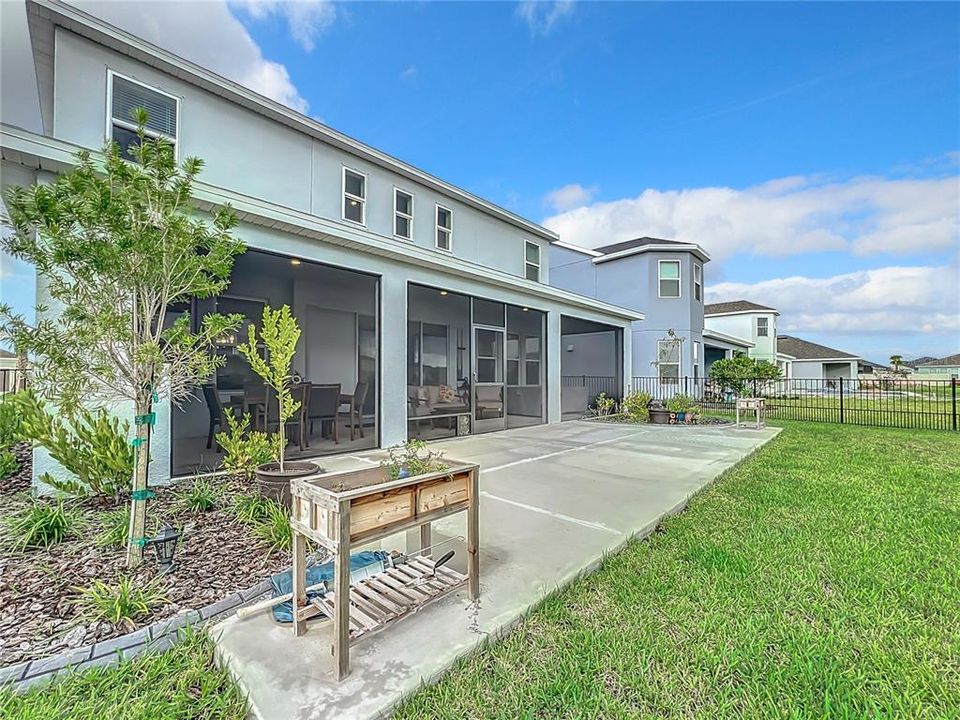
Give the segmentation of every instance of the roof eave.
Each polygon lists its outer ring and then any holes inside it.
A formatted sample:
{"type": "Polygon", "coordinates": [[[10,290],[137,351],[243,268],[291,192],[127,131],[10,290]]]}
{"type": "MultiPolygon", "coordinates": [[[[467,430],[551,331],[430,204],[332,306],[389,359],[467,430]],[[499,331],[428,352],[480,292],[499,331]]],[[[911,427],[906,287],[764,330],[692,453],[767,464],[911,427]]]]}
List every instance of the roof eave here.
{"type": "Polygon", "coordinates": [[[722,312],[708,313],[703,314],[705,318],[714,317],[718,317],[734,315],[740,315],[762,313],[767,314],[771,313],[778,316],[780,315],[779,311],[774,309],[754,309],[752,310],[746,310],[722,312]]]}
{"type": "Polygon", "coordinates": [[[682,252],[689,253],[694,255],[704,262],[710,262],[710,256],[698,244],[684,244],[658,245],[652,244],[628,249],[608,254],[601,254],[593,259],[594,264],[598,264],[623,258],[647,252],[682,252]]]}

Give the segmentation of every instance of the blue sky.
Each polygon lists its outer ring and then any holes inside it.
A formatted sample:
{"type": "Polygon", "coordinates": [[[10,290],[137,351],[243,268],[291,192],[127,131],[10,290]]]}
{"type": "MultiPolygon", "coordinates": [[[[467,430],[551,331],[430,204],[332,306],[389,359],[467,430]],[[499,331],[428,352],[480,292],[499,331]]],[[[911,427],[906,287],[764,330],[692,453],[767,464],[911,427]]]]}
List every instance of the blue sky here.
{"type": "Polygon", "coordinates": [[[272,0],[215,0],[159,4],[71,0],[84,9],[390,153],[551,228],[568,241],[592,247],[646,234],[698,242],[714,257],[707,267],[708,300],[747,298],[780,308],[782,330],[879,360],[893,353],[943,355],[960,351],[960,6],[956,3],[384,3],[276,2],[272,0]]]}

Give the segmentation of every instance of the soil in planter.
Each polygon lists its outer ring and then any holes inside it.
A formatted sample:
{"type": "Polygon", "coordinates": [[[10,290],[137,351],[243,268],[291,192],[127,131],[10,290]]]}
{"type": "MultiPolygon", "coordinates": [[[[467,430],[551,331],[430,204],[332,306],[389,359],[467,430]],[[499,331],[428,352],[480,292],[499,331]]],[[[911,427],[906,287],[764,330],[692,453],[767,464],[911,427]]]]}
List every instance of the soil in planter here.
{"type": "MultiPolygon", "coordinates": [[[[126,572],[123,548],[99,548],[94,541],[102,528],[103,504],[85,503],[80,506],[88,522],[81,537],[51,547],[14,552],[7,546],[0,548],[0,667],[50,655],[56,652],[125,634],[130,629],[82,617],[73,601],[80,595],[75,587],[88,587],[95,578],[112,585],[126,572]]],[[[136,622],[139,627],[173,615],[182,610],[197,609],[245,589],[290,566],[290,558],[287,552],[272,550],[254,534],[252,526],[239,522],[230,510],[233,498],[239,494],[256,491],[233,479],[213,479],[221,491],[217,506],[203,513],[186,510],[177,496],[178,487],[156,488],[157,497],[148,503],[148,527],[154,531],[166,522],[179,530],[182,536],[176,550],[176,571],[160,578],[159,582],[168,599],[166,604],[136,622]]],[[[157,577],[154,552],[148,548],[145,563],[132,574],[140,585],[157,577]]],[[[30,500],[26,494],[4,496],[0,519],[22,508],[30,500]]]]}

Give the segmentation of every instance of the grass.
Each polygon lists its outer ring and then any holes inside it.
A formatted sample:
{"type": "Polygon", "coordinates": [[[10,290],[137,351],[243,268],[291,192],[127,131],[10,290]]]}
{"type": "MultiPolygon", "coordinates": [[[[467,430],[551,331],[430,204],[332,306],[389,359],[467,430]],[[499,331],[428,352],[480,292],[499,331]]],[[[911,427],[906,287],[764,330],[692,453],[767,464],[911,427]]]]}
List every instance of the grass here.
{"type": "Polygon", "coordinates": [[[48,547],[73,536],[85,526],[81,514],[62,500],[52,501],[34,499],[21,511],[5,519],[10,544],[14,550],[22,550],[27,548],[48,547]]]}
{"type": "Polygon", "coordinates": [[[156,583],[138,584],[130,577],[120,577],[114,586],[95,579],[90,586],[85,588],[75,588],[80,594],[76,601],[80,606],[85,617],[92,620],[102,620],[115,624],[124,623],[133,628],[136,620],[148,614],[155,608],[165,603],[168,599],[156,583]]]}
{"type": "Polygon", "coordinates": [[[178,493],[180,501],[185,509],[194,512],[207,512],[218,505],[219,493],[217,489],[209,479],[197,475],[189,486],[178,493]]]}
{"type": "Polygon", "coordinates": [[[960,717],[960,459],[960,434],[790,423],[779,438],[696,498],[686,513],[666,521],[662,531],[608,559],[599,572],[544,601],[510,636],[460,663],[436,685],[425,689],[399,707],[397,718],[590,718],[695,717],[726,718],[960,717]]]}
{"type": "Polygon", "coordinates": [[[31,690],[21,695],[0,688],[0,716],[8,720],[46,720],[50,718],[69,718],[73,720],[245,720],[247,711],[246,699],[225,671],[214,667],[212,642],[203,633],[187,633],[185,641],[167,652],[140,657],[111,668],[99,668],[77,674],[48,688],[31,690]]]}
{"type": "Polygon", "coordinates": [[[275,501],[268,501],[265,516],[255,521],[254,528],[254,534],[262,540],[269,544],[271,550],[277,549],[289,552],[292,546],[292,533],[289,512],[283,505],[275,501]]]}
{"type": "Polygon", "coordinates": [[[102,529],[95,539],[95,543],[100,547],[117,549],[125,547],[127,539],[129,524],[129,508],[125,506],[104,512],[102,516],[102,529]]]}

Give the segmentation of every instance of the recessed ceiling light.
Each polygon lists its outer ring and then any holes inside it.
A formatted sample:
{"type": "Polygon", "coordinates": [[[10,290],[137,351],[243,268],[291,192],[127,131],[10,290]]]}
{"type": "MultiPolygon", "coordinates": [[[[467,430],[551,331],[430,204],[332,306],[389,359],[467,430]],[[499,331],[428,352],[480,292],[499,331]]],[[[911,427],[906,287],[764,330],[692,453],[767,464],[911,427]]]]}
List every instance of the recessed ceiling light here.
{"type": "Polygon", "coordinates": [[[440,293],[441,296],[445,296],[448,295],[448,291],[444,290],[441,290],[440,293]]]}
{"type": "Polygon", "coordinates": [[[301,264],[301,260],[294,258],[290,260],[291,265],[299,265],[301,264]]]}
{"type": "Polygon", "coordinates": [[[524,307],[522,309],[523,312],[528,312],[530,308],[524,307]]]}

